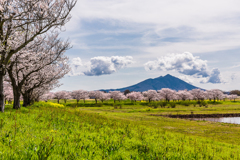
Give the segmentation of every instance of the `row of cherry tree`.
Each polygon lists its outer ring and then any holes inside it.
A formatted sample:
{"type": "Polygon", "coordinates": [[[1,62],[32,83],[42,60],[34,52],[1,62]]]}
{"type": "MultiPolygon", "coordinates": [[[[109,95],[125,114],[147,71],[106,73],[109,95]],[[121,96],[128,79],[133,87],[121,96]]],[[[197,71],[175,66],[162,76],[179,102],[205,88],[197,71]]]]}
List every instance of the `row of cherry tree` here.
{"type": "Polygon", "coordinates": [[[32,100],[36,99],[45,93],[58,86],[58,80],[64,76],[65,74],[69,72],[68,58],[64,54],[65,51],[70,48],[69,41],[64,41],[59,38],[59,34],[64,26],[71,19],[70,12],[76,4],[77,0],[0,0],[0,111],[4,113],[4,100],[14,101],[13,108],[17,109],[20,108],[20,99],[22,96],[25,106],[29,105],[32,100]]]}
{"type": "Polygon", "coordinates": [[[194,89],[189,91],[187,90],[183,90],[177,91],[166,88],[164,88],[158,91],[154,90],[150,90],[143,92],[131,92],[126,95],[123,93],[119,91],[110,91],[109,93],[105,93],[101,91],[90,91],[90,92],[82,90],[78,90],[71,92],[63,91],[59,91],[55,93],[51,93],[45,94],[41,97],[42,100],[47,101],[54,98],[58,100],[58,104],[61,99],[65,101],[65,104],[68,99],[76,99],[78,104],[79,100],[85,100],[90,98],[91,97],[95,99],[95,100],[97,104],[98,100],[103,101],[111,99],[111,97],[114,101],[119,101],[129,99],[132,101],[138,101],[145,100],[149,102],[154,101],[158,101],[162,100],[167,101],[173,100],[175,101],[180,100],[184,101],[189,100],[197,100],[197,101],[209,99],[214,101],[219,100],[223,100],[227,99],[234,100],[239,97],[236,95],[230,95],[224,94],[221,90],[215,89],[204,91],[200,89],[194,89]]]}

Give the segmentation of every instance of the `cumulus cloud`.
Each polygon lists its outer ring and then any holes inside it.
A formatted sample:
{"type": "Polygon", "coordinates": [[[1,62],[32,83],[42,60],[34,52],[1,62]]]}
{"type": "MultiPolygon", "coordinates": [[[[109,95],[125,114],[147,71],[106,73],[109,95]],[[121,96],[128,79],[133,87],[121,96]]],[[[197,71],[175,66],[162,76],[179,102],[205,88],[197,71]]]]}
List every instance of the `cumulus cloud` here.
{"type": "Polygon", "coordinates": [[[76,57],[78,58],[73,58],[72,60],[72,64],[77,67],[80,66],[84,65],[82,63],[82,61],[80,57],[76,57]]]}
{"type": "Polygon", "coordinates": [[[80,57],[76,57],[78,58],[73,58],[70,62],[71,71],[67,74],[70,76],[84,75],[83,74],[81,70],[81,68],[83,65],[82,61],[80,57]]]}
{"type": "MultiPolygon", "coordinates": [[[[194,76],[195,78],[199,78],[201,83],[224,83],[224,81],[221,77],[221,73],[220,73],[219,69],[213,69],[212,71],[208,69],[207,61],[203,60],[196,56],[188,52],[184,52],[186,53],[178,54],[170,54],[166,56],[163,56],[154,61],[150,61],[144,64],[145,68],[147,71],[154,70],[166,71],[170,71],[174,70],[184,75],[190,76],[194,76]]],[[[184,77],[182,78],[186,80],[186,76],[184,77]]]]}
{"type": "Polygon", "coordinates": [[[200,79],[200,83],[204,84],[209,83],[217,84],[222,83],[226,83],[226,82],[222,77],[219,69],[215,68],[213,70],[212,68],[211,75],[210,73],[209,77],[203,78],[200,79]]]}
{"type": "Polygon", "coordinates": [[[184,75],[177,77],[184,81],[190,84],[194,84],[194,79],[188,76],[184,75]]]}
{"type": "Polygon", "coordinates": [[[169,54],[169,55],[158,58],[158,60],[146,62],[145,65],[144,64],[146,70],[157,70],[166,71],[175,70],[179,72],[180,73],[187,75],[198,75],[204,77],[208,77],[209,75],[208,71],[207,70],[207,61],[203,60],[202,60],[198,57],[195,56],[195,58],[191,53],[187,52],[184,52],[186,53],[178,54],[169,54]]]}
{"type": "Polygon", "coordinates": [[[233,81],[237,79],[238,77],[236,73],[233,73],[231,76],[231,80],[233,81]]]}
{"type": "Polygon", "coordinates": [[[73,58],[70,65],[71,65],[71,71],[69,74],[69,76],[85,75],[88,76],[98,76],[107,74],[111,74],[116,72],[121,69],[124,68],[133,63],[133,57],[129,56],[124,56],[126,57],[120,56],[111,56],[113,57],[97,56],[99,57],[94,57],[90,59],[90,61],[83,64],[81,59],[78,56],[77,58],[73,58]]]}
{"type": "Polygon", "coordinates": [[[211,74],[207,82],[210,83],[223,83],[224,82],[221,77],[221,75],[219,69],[215,69],[217,68],[213,69],[211,74]]]}
{"type": "Polygon", "coordinates": [[[130,56],[120,57],[122,56],[116,56],[108,57],[101,56],[97,57],[91,58],[89,68],[89,70],[84,72],[85,75],[90,76],[98,76],[106,74],[111,74],[115,72],[116,72],[122,68],[126,67],[128,65],[133,63],[133,58],[130,56]]]}

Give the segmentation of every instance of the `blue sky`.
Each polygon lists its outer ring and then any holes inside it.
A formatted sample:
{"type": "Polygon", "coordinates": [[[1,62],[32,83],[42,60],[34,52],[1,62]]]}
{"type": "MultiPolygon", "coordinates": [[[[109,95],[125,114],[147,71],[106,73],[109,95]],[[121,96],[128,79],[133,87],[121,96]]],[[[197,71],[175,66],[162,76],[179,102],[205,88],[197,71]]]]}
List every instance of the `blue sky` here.
{"type": "Polygon", "coordinates": [[[67,51],[73,71],[67,76],[61,80],[62,86],[56,90],[67,90],[69,91],[78,89],[91,90],[118,88],[129,86],[149,78],[154,78],[170,74],[191,83],[196,86],[207,89],[212,89],[216,88],[228,91],[234,89],[240,89],[240,79],[239,75],[240,63],[239,61],[240,57],[240,1],[234,0],[214,0],[210,1],[204,0],[170,0],[166,1],[160,0],[97,0],[79,0],[71,14],[72,18],[69,23],[65,26],[65,31],[60,35],[71,41],[73,48],[67,51]]]}

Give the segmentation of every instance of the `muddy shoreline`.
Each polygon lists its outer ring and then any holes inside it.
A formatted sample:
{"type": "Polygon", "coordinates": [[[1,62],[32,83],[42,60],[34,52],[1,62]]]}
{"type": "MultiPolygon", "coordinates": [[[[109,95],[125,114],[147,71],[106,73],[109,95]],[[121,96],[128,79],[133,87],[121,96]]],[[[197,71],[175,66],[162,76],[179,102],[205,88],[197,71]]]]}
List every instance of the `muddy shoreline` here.
{"type": "Polygon", "coordinates": [[[150,115],[153,116],[160,116],[174,118],[184,118],[182,119],[191,118],[215,118],[230,117],[240,117],[240,113],[229,113],[227,114],[190,114],[180,115],[181,114],[170,115],[172,114],[168,115],[152,114],[150,115]]]}

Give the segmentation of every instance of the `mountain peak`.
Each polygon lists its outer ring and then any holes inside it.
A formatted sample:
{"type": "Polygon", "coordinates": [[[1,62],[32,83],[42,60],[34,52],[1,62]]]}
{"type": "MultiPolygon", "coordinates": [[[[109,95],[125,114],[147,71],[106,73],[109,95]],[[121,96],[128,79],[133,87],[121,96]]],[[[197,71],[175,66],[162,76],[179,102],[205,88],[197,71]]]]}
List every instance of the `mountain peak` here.
{"type": "Polygon", "coordinates": [[[150,78],[139,83],[128,87],[116,89],[104,90],[102,91],[108,91],[106,92],[113,91],[119,91],[123,92],[128,89],[128,90],[133,91],[139,91],[141,92],[149,90],[160,90],[163,88],[169,88],[177,91],[180,90],[186,90],[184,89],[190,90],[198,88],[188,83],[187,83],[180,79],[169,74],[166,74],[168,75],[158,77],[154,79],[152,79],[150,78]]]}
{"type": "MultiPolygon", "coordinates": [[[[170,75],[170,74],[165,75],[164,77],[174,77],[174,76],[170,75]]],[[[176,77],[175,77],[176,78],[176,77]]]]}

